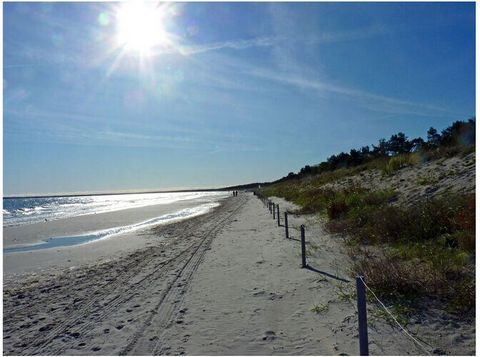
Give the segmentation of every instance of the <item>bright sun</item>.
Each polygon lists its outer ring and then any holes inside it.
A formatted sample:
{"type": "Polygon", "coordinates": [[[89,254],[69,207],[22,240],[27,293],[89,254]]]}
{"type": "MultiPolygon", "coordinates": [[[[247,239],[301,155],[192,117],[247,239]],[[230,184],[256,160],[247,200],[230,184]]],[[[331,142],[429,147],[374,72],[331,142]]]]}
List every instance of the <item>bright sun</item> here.
{"type": "Polygon", "coordinates": [[[139,1],[124,2],[116,13],[117,31],[117,44],[129,51],[136,52],[142,55],[150,55],[155,47],[162,45],[166,45],[168,41],[168,35],[162,26],[163,16],[160,8],[154,3],[149,4],[139,1]]]}

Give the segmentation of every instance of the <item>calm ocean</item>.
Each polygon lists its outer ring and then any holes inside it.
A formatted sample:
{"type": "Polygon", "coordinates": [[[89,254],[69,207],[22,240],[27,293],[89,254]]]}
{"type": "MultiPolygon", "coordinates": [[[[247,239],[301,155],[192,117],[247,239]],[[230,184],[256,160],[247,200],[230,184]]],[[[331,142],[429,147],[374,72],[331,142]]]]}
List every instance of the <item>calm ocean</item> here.
{"type": "Polygon", "coordinates": [[[80,236],[58,237],[53,237],[41,243],[24,247],[14,247],[4,249],[4,253],[26,251],[81,244],[119,234],[143,229],[153,225],[186,219],[205,213],[218,205],[221,199],[229,196],[230,192],[183,192],[179,193],[154,193],[74,196],[31,198],[3,198],[3,227],[9,227],[92,214],[96,214],[157,205],[163,205],[168,208],[162,215],[132,224],[94,231],[86,232],[80,236]],[[182,209],[178,208],[177,202],[182,202],[182,209]]]}
{"type": "Polygon", "coordinates": [[[222,192],[183,192],[179,193],[158,193],[128,194],[73,196],[33,198],[3,198],[3,226],[7,226],[27,224],[44,221],[84,215],[109,212],[132,208],[142,207],[161,204],[163,205],[175,203],[181,201],[192,201],[192,207],[215,202],[222,198],[227,197],[230,193],[222,192]]]}

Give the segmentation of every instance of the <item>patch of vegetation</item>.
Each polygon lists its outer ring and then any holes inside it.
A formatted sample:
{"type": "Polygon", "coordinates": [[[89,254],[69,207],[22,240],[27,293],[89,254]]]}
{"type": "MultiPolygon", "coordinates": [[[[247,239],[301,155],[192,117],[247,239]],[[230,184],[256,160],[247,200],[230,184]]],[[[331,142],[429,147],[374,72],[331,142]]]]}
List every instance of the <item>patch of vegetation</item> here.
{"type": "Polygon", "coordinates": [[[336,292],[340,300],[346,302],[352,301],[356,299],[356,292],[341,284],[337,284],[336,287],[336,292]]]}
{"type": "Polygon", "coordinates": [[[312,242],[307,242],[306,254],[308,256],[306,257],[311,256],[315,256],[315,255],[320,248],[320,246],[312,242]]]}
{"type": "Polygon", "coordinates": [[[329,281],[326,279],[328,278],[323,277],[325,276],[321,276],[314,281],[318,283],[329,281]]]}
{"type": "Polygon", "coordinates": [[[378,294],[380,298],[393,304],[426,296],[431,296],[446,302],[449,311],[462,312],[473,310],[475,303],[475,283],[472,275],[475,250],[475,195],[445,195],[439,198],[431,198],[407,209],[389,204],[398,194],[393,190],[370,191],[355,185],[338,191],[312,186],[314,185],[291,187],[290,199],[301,206],[304,211],[321,213],[328,218],[327,227],[331,232],[341,234],[348,237],[347,242],[353,261],[353,271],[366,277],[368,283],[378,294]],[[461,297],[457,291],[462,291],[461,297]]]}
{"type": "Polygon", "coordinates": [[[458,312],[465,312],[473,309],[475,305],[475,287],[472,275],[475,250],[475,198],[474,194],[460,196],[458,195],[428,200],[408,209],[389,206],[372,208],[368,207],[359,215],[342,220],[343,225],[335,225],[351,236],[354,241],[375,246],[358,251],[354,258],[353,270],[365,276],[369,285],[375,289],[379,297],[391,301],[416,298],[422,296],[434,296],[448,303],[450,310],[458,312]],[[458,297],[458,291],[463,291],[462,297],[458,297]]]}
{"type": "Polygon", "coordinates": [[[387,163],[383,169],[382,172],[387,175],[390,175],[399,170],[406,167],[415,165],[420,162],[420,157],[418,153],[411,153],[407,154],[403,154],[392,157],[387,163]]]}
{"type": "MultiPolygon", "coordinates": [[[[475,194],[443,195],[439,198],[431,198],[408,208],[390,205],[398,198],[398,193],[391,189],[376,191],[370,191],[356,184],[350,177],[361,174],[364,181],[368,173],[376,169],[389,176],[405,167],[435,159],[467,155],[475,151],[475,118],[464,122],[458,120],[440,134],[432,127],[427,133],[427,142],[420,138],[410,140],[402,133],[395,134],[388,140],[382,139],[371,149],[367,147],[332,156],[326,161],[314,166],[307,165],[297,174],[291,173],[273,184],[263,187],[261,193],[267,196],[279,196],[300,206],[299,213],[316,213],[328,219],[327,228],[332,232],[346,237],[346,243],[353,260],[353,273],[365,275],[369,285],[377,292],[380,298],[394,305],[424,297],[430,297],[444,302],[447,310],[458,313],[473,311],[475,306],[475,194]],[[345,188],[337,190],[325,184],[341,180],[350,184],[345,188]]],[[[447,176],[430,175],[416,179],[418,185],[433,185],[447,176]]],[[[448,175],[454,176],[459,173],[452,170],[448,175]]]]}
{"type": "Polygon", "coordinates": [[[340,190],[335,190],[331,188],[320,187],[324,184],[314,180],[307,182],[291,182],[272,185],[265,188],[261,191],[268,196],[273,196],[282,197],[300,206],[300,213],[318,213],[334,219],[344,216],[346,212],[356,208],[360,208],[366,205],[377,205],[387,203],[396,199],[397,193],[391,189],[373,192],[366,189],[358,185],[354,185],[340,190]]]}
{"type": "Polygon", "coordinates": [[[311,309],[311,311],[317,314],[323,313],[328,311],[328,304],[315,304],[311,309]]]}
{"type": "MultiPolygon", "coordinates": [[[[408,319],[414,311],[414,309],[407,305],[401,304],[394,304],[388,307],[393,316],[398,322],[401,326],[406,326],[408,322],[408,319]]],[[[384,309],[380,307],[380,308],[376,309],[371,312],[371,315],[373,318],[382,319],[394,327],[396,325],[393,318],[384,309]]]]}

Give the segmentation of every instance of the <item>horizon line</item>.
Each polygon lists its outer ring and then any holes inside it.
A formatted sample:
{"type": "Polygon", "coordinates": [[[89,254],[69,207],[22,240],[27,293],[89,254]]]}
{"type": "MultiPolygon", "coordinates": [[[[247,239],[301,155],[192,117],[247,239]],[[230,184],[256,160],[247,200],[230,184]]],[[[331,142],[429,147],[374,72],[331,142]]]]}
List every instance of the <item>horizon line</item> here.
{"type": "Polygon", "coordinates": [[[24,195],[19,194],[9,195],[5,195],[1,198],[6,199],[31,198],[47,198],[64,197],[87,196],[97,196],[116,195],[137,194],[160,193],[170,193],[193,192],[221,191],[225,191],[231,189],[239,187],[260,184],[257,182],[250,183],[242,184],[213,188],[187,188],[179,189],[151,190],[116,191],[93,192],[75,192],[63,193],[41,194],[32,194],[28,193],[24,195]]]}

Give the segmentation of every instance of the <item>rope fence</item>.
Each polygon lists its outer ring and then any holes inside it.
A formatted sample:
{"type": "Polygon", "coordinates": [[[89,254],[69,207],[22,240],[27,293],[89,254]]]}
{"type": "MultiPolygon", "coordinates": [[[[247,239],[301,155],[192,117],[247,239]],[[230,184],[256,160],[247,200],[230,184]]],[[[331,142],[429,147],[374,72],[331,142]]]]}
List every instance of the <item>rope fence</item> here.
{"type": "MultiPolygon", "coordinates": [[[[367,302],[366,295],[367,290],[382,308],[401,330],[401,332],[413,342],[415,346],[430,356],[431,352],[434,348],[426,342],[421,342],[416,338],[403,326],[398,321],[394,315],[367,284],[363,276],[356,276],[357,306],[359,329],[359,334],[360,356],[369,355],[368,344],[367,311],[366,306],[367,302]]],[[[289,212],[284,210],[284,225],[286,238],[295,240],[289,235],[289,230],[300,231],[301,253],[302,257],[301,268],[308,268],[306,253],[305,227],[303,224],[299,227],[289,225],[288,217],[289,212]]],[[[267,197],[257,191],[253,191],[253,194],[259,198],[272,215],[274,220],[277,220],[277,225],[281,226],[280,204],[276,204],[267,197]]]]}
{"type": "MultiPolygon", "coordinates": [[[[431,354],[424,346],[421,342],[414,337],[412,335],[408,330],[401,325],[392,313],[386,306],[377,296],[373,290],[367,285],[364,279],[364,277],[360,276],[358,278],[364,286],[373,296],[381,306],[386,312],[400,328],[403,333],[408,337],[428,355],[432,355],[431,354]]],[[[432,345],[428,347],[432,348],[432,345]]],[[[424,342],[424,344],[428,344],[426,343],[424,342]]]]}

